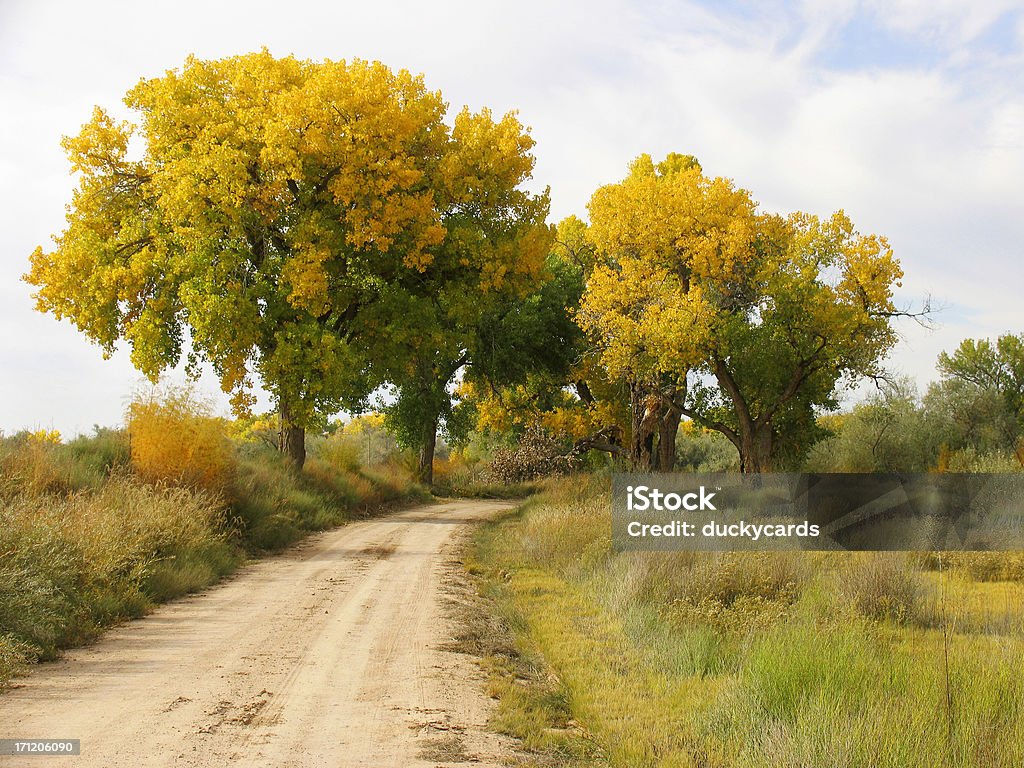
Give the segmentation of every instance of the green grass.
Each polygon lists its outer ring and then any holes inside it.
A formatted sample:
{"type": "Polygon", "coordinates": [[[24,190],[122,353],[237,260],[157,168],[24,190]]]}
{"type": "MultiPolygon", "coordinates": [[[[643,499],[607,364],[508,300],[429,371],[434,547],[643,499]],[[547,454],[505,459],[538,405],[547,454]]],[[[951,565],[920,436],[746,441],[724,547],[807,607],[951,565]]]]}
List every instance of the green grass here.
{"type": "Polygon", "coordinates": [[[575,721],[568,687],[553,671],[535,644],[524,637],[525,619],[505,593],[507,587],[501,582],[491,582],[483,592],[477,590],[470,574],[480,575],[482,566],[474,557],[474,553],[467,553],[465,578],[447,586],[452,592],[450,604],[457,609],[459,633],[446,649],[479,656],[488,678],[488,694],[499,701],[491,725],[497,732],[516,738],[519,746],[515,766],[586,766],[604,763],[600,750],[588,733],[575,721]]]}
{"type": "Polygon", "coordinates": [[[472,564],[482,591],[495,599],[495,611],[512,617],[513,646],[535,653],[559,683],[560,699],[523,701],[514,683],[492,684],[503,700],[497,724],[568,717],[589,735],[595,748],[588,764],[615,766],[789,767],[985,768],[1024,765],[1024,621],[1024,583],[979,581],[973,576],[1016,574],[1016,556],[993,554],[946,563],[940,573],[918,558],[891,555],[790,553],[766,554],[612,553],[608,492],[601,478],[576,478],[554,485],[514,513],[484,527],[475,540],[472,564]]]}

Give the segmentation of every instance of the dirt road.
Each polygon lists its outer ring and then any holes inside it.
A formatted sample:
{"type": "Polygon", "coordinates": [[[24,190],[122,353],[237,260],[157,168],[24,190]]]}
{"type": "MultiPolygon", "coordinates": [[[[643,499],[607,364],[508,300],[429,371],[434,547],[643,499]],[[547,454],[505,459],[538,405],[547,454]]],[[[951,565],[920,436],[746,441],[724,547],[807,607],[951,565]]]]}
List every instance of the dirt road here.
{"type": "Polygon", "coordinates": [[[450,576],[458,542],[471,523],[504,507],[500,503],[461,501],[413,509],[317,535],[286,554],[248,566],[229,582],[162,608],[147,617],[115,629],[92,647],[68,652],[61,661],[41,666],[18,688],[0,696],[0,738],[81,738],[81,757],[0,757],[0,765],[89,767],[146,766],[379,766],[498,765],[509,746],[483,730],[491,704],[484,694],[481,674],[471,658],[441,649],[453,634],[453,622],[445,605],[445,581],[450,576]]]}

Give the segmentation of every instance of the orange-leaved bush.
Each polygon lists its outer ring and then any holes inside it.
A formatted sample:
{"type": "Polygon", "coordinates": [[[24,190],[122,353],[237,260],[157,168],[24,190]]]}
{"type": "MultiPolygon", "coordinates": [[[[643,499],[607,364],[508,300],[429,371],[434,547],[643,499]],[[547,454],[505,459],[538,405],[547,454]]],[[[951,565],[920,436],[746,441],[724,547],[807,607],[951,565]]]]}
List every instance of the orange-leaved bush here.
{"type": "Polygon", "coordinates": [[[135,398],[128,408],[127,420],[130,439],[132,466],[139,475],[152,482],[163,482],[192,486],[217,491],[224,490],[231,480],[235,467],[234,451],[226,435],[224,420],[213,416],[212,408],[187,387],[162,391],[156,390],[135,398]]]}

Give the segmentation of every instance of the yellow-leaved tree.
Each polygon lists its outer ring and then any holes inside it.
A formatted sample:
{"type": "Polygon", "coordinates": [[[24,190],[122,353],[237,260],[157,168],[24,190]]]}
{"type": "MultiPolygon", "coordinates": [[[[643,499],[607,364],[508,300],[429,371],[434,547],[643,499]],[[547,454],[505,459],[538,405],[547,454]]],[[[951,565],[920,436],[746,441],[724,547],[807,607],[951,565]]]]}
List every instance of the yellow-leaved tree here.
{"type": "MultiPolygon", "coordinates": [[[[540,264],[521,258],[514,238],[492,243],[487,229],[473,224],[484,195],[499,196],[520,182],[531,139],[513,116],[496,123],[487,111],[461,114],[454,130],[445,123],[446,103],[418,77],[377,63],[275,58],[266,51],[209,62],[190,57],[181,69],[139,83],[124,99],[140,123],[117,122],[99,107],[77,137],[64,140],[79,185],[53,250],[36,249],[26,280],[36,287],[37,308],[70,320],[109,355],[122,339],[130,345],[133,363],[151,379],[187,355],[192,366],[209,360],[239,411],[247,409],[255,377],[275,396],[280,414],[280,446],[300,468],[305,456],[304,429],[343,407],[358,406],[374,386],[376,342],[402,330],[405,286],[417,286],[417,275],[440,281],[456,274],[463,292],[492,287],[517,271],[536,272],[540,264]]],[[[540,238],[547,198],[529,209],[530,222],[516,231],[526,240],[540,238]]]]}
{"type": "Polygon", "coordinates": [[[897,339],[889,321],[899,313],[891,296],[903,273],[884,237],[859,234],[843,211],[823,220],[800,212],[784,217],[759,212],[749,193],[723,178],[708,178],[693,157],[673,154],[657,165],[646,154],[636,159],[624,181],[597,189],[589,204],[591,222],[587,235],[597,254],[577,316],[609,378],[628,384],[632,421],[630,454],[635,468],[670,470],[674,462],[675,436],[682,416],[725,435],[737,447],[744,472],[776,469],[805,450],[816,437],[815,409],[834,405],[837,386],[856,377],[881,373],[881,358],[897,339]]]}

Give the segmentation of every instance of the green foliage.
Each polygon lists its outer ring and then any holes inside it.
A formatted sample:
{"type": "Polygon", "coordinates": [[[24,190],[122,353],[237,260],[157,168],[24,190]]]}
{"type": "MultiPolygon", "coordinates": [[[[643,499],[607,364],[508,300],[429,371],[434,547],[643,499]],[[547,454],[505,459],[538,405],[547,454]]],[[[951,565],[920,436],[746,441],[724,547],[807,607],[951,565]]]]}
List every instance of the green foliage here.
{"type": "Polygon", "coordinates": [[[943,352],[937,363],[943,379],[930,387],[925,399],[925,406],[942,414],[949,420],[950,446],[954,449],[970,448],[982,453],[1012,452],[1018,448],[1024,435],[1024,336],[1007,335],[999,337],[994,344],[987,340],[964,340],[952,355],[943,352]]]}
{"type": "Polygon", "coordinates": [[[1014,360],[1018,347],[1013,336],[1001,337],[1001,345],[966,340],[953,355],[940,355],[939,366],[943,379],[929,386],[924,398],[919,398],[911,381],[897,381],[843,415],[818,421],[833,434],[811,450],[804,466],[808,471],[837,472],[901,471],[1014,472],[1024,468],[1024,435],[1018,414],[1014,412],[1014,360]]]}
{"type": "Polygon", "coordinates": [[[942,422],[942,436],[953,450],[970,448],[983,453],[1014,448],[1018,431],[1016,420],[1006,406],[1005,400],[996,391],[982,388],[972,383],[953,378],[946,378],[930,385],[923,400],[924,408],[942,422]]]}
{"type": "Polygon", "coordinates": [[[244,559],[235,544],[223,539],[213,539],[191,546],[181,547],[162,553],[160,559],[149,567],[141,583],[141,590],[150,601],[157,603],[165,602],[181,596],[201,590],[216,582],[236,569],[244,559]]]}
{"type": "MultiPolygon", "coordinates": [[[[491,391],[520,385],[530,379],[541,379],[550,387],[565,379],[580,350],[582,334],[570,317],[582,290],[581,270],[552,254],[547,257],[542,274],[531,283],[520,283],[517,290],[493,291],[475,295],[473,312],[461,309],[456,313],[442,305],[419,324],[429,328],[432,322],[437,330],[431,338],[416,338],[415,365],[391,378],[399,383],[394,402],[385,409],[388,428],[405,448],[428,449],[440,425],[446,440],[454,446],[465,443],[478,418],[474,401],[464,395],[475,387],[491,391]],[[460,389],[463,396],[453,402],[451,388],[460,372],[466,385],[460,389]]],[[[423,463],[431,459],[424,453],[423,463]]]]}
{"type": "Polygon", "coordinates": [[[95,438],[79,437],[67,445],[38,439],[30,433],[22,432],[9,437],[0,437],[0,500],[22,493],[68,493],[97,487],[112,473],[128,464],[128,442],[126,434],[120,431],[98,430],[95,438]]]}
{"type": "Polygon", "coordinates": [[[1024,335],[1005,334],[999,337],[994,344],[987,340],[976,341],[971,339],[965,339],[953,354],[942,353],[939,358],[939,369],[945,378],[973,384],[981,389],[994,392],[1001,396],[1008,411],[1019,419],[1024,419],[1024,335]]]}
{"type": "Polygon", "coordinates": [[[81,435],[66,443],[67,450],[75,462],[88,468],[101,476],[106,476],[116,470],[126,467],[130,461],[130,443],[127,433],[123,430],[106,428],[96,425],[91,436],[81,435]]]}
{"type": "Polygon", "coordinates": [[[277,550],[292,543],[307,533],[335,526],[353,517],[401,500],[429,500],[429,494],[417,484],[410,473],[393,464],[355,469],[332,463],[330,457],[311,457],[306,473],[298,474],[273,450],[263,446],[251,445],[240,453],[238,474],[230,499],[230,509],[244,540],[256,549],[277,550]]]}
{"type": "Polygon", "coordinates": [[[676,444],[676,460],[678,469],[685,472],[710,473],[734,471],[739,469],[739,462],[735,447],[725,436],[718,432],[696,428],[690,428],[688,423],[681,428],[676,444]]]}
{"type": "Polygon", "coordinates": [[[805,464],[807,471],[828,472],[925,472],[935,468],[943,445],[948,444],[950,432],[949,423],[939,411],[922,406],[912,386],[905,381],[897,386],[888,388],[855,407],[834,424],[836,433],[812,448],[805,464]]]}
{"type": "Polygon", "coordinates": [[[479,318],[473,343],[471,376],[475,380],[505,386],[523,382],[532,375],[564,378],[579,356],[583,339],[581,329],[572,321],[571,314],[578,305],[583,289],[583,274],[580,268],[553,253],[546,258],[543,282],[528,295],[512,297],[501,304],[490,306],[479,318]]]}

